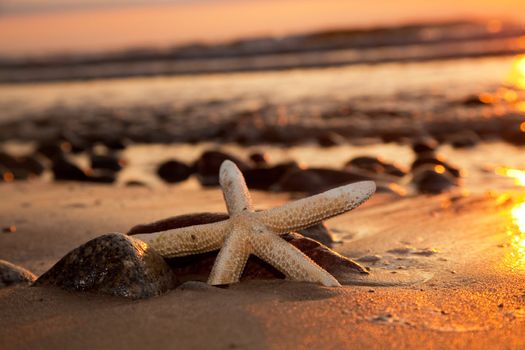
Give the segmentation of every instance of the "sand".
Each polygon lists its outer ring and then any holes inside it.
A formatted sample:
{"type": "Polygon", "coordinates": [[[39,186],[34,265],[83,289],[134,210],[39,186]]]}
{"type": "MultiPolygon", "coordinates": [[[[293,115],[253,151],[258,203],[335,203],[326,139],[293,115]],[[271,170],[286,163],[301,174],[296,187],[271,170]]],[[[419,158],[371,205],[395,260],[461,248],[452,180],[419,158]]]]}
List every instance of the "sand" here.
{"type": "MultiPolygon", "coordinates": [[[[110,348],[143,349],[149,348],[206,349],[356,348],[364,349],[407,348],[443,349],[458,348],[523,348],[525,343],[525,250],[522,245],[524,235],[520,229],[522,194],[510,192],[507,197],[494,193],[482,193],[465,197],[450,195],[396,199],[379,194],[363,207],[326,222],[344,242],[334,247],[337,251],[354,258],[375,254],[381,259],[374,263],[363,263],[373,269],[369,285],[347,285],[339,289],[281,280],[244,282],[223,290],[195,282],[153,299],[133,301],[100,295],[65,292],[61,290],[21,286],[0,289],[0,349],[110,348]]],[[[174,215],[203,210],[224,211],[220,190],[202,190],[192,183],[160,189],[113,187],[79,184],[57,184],[27,182],[0,186],[0,226],[16,225],[17,232],[0,234],[0,257],[29,269],[39,276],[66,253],[85,241],[108,232],[126,232],[131,226],[174,215]]],[[[288,196],[254,192],[253,197],[257,208],[267,208],[289,200],[288,196]]]]}

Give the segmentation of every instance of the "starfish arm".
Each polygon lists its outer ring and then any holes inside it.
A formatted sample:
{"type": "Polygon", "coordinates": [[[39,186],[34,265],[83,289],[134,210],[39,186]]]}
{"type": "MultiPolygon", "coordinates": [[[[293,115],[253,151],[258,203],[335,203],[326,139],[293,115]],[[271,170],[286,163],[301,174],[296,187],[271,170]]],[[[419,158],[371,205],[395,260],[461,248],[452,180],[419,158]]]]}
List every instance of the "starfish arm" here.
{"type": "Polygon", "coordinates": [[[177,257],[207,252],[219,249],[223,243],[226,236],[230,228],[230,224],[228,220],[207,224],[190,226],[164,231],[152,234],[142,235],[138,235],[138,238],[144,239],[160,254],[165,257],[177,257]]]}
{"type": "Polygon", "coordinates": [[[253,253],[279,270],[288,278],[293,280],[320,283],[325,286],[334,287],[338,287],[342,285],[329,273],[318,265],[301,251],[284,240],[283,238],[268,231],[262,230],[251,236],[250,243],[253,248],[253,253]]]}
{"type": "Polygon", "coordinates": [[[367,200],[375,191],[376,187],[374,181],[363,181],[335,188],[331,190],[284,205],[276,208],[270,209],[255,213],[259,220],[271,230],[277,233],[284,233],[299,230],[314,225],[334,216],[338,215],[355,208],[367,200]]]}
{"type": "Polygon", "coordinates": [[[253,211],[251,198],[243,176],[240,170],[232,161],[226,160],[221,164],[220,171],[220,182],[229,214],[231,215],[239,213],[243,211],[253,211]]]}
{"type": "Polygon", "coordinates": [[[251,251],[251,247],[248,241],[246,233],[237,228],[232,231],[225,240],[223,245],[216,259],[213,267],[208,279],[208,284],[213,285],[221,285],[230,284],[238,282],[241,276],[251,251]]]}

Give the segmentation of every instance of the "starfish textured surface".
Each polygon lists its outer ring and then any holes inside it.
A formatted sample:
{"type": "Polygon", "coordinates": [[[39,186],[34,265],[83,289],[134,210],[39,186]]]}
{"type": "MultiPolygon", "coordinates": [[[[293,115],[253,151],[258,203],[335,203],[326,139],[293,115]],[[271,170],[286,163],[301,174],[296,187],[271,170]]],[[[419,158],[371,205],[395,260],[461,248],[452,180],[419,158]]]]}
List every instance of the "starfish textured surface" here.
{"type": "Polygon", "coordinates": [[[280,234],[298,230],[317,224],[324,220],[351,210],[366,201],[375,191],[376,187],[374,181],[364,181],[343,186],[272,209],[254,212],[249,192],[241,172],[233,162],[227,160],[222,163],[220,170],[220,182],[230,219],[214,223],[185,227],[160,232],[150,235],[143,236],[155,250],[165,257],[177,257],[206,252],[220,249],[207,283],[214,285],[232,284],[239,281],[249,256],[253,254],[267,262],[282,272],[288,279],[320,283],[326,286],[340,286],[339,282],[330,274],[318,265],[302,252],[281,238],[280,234]]]}

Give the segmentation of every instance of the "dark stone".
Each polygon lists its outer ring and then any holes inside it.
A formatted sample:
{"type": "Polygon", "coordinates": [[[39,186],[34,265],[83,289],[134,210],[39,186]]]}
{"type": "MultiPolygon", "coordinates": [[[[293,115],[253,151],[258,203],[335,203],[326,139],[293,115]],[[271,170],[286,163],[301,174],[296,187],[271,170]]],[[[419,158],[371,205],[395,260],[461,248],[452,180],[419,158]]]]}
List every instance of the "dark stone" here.
{"type": "Polygon", "coordinates": [[[160,220],[152,223],[136,225],[129,230],[127,234],[130,235],[159,232],[177,228],[185,227],[195,225],[206,224],[226,220],[230,217],[225,213],[213,213],[205,212],[203,213],[196,213],[181,215],[160,220]]]}
{"type": "Polygon", "coordinates": [[[18,162],[17,161],[15,157],[5,152],[0,152],[0,165],[2,165],[7,168],[10,168],[16,166],[18,162]]]}
{"type": "Polygon", "coordinates": [[[249,158],[256,166],[260,167],[269,165],[269,160],[270,158],[268,154],[263,152],[255,152],[250,154],[249,158]]]}
{"type": "Polygon", "coordinates": [[[471,148],[475,146],[480,143],[480,138],[476,132],[468,130],[449,136],[445,141],[449,143],[455,148],[471,148]]]}
{"type": "Polygon", "coordinates": [[[416,154],[428,152],[433,152],[437,149],[439,145],[438,143],[434,138],[430,137],[423,137],[416,140],[412,143],[412,148],[413,150],[416,154]]]}
{"type": "Polygon", "coordinates": [[[163,258],[145,243],[119,233],[111,233],[96,238],[84,244],[67,254],[48,271],[37,279],[33,286],[54,286],[71,291],[91,292],[111,295],[134,299],[153,297],[164,293],[175,286],[174,275],[163,258]]]}
{"type": "Polygon", "coordinates": [[[407,174],[406,170],[395,164],[391,163],[385,163],[384,166],[384,170],[385,174],[386,174],[398,177],[402,177],[406,175],[407,174]]]}
{"type": "Polygon", "coordinates": [[[356,172],[333,170],[335,169],[317,168],[312,168],[310,169],[299,169],[288,172],[279,182],[276,186],[276,190],[287,192],[301,192],[311,194],[319,193],[335,187],[359,181],[372,180],[370,176],[364,175],[356,172]]]}
{"type": "Polygon", "coordinates": [[[446,162],[444,157],[440,155],[432,155],[424,154],[415,159],[411,166],[412,172],[416,171],[420,167],[426,167],[429,165],[440,165],[444,167],[449,173],[455,177],[461,177],[461,170],[457,167],[446,162]]]}
{"type": "Polygon", "coordinates": [[[331,247],[336,241],[333,235],[329,229],[328,229],[324,223],[318,224],[299,231],[300,234],[308,238],[312,239],[329,247],[331,247]]]}
{"type": "Polygon", "coordinates": [[[462,102],[461,100],[461,104],[465,106],[470,106],[475,107],[485,105],[485,103],[481,101],[478,95],[473,95],[466,97],[462,102]]]}
{"type": "Polygon", "coordinates": [[[65,147],[63,143],[57,143],[47,142],[49,143],[44,143],[39,145],[36,149],[35,152],[44,156],[51,160],[63,156],[64,152],[68,150],[68,148],[66,145],[65,147]]]}
{"type": "Polygon", "coordinates": [[[221,165],[224,160],[230,160],[236,164],[242,172],[250,168],[246,163],[231,155],[220,151],[205,151],[195,163],[194,167],[196,171],[197,177],[202,186],[219,186],[219,170],[221,165]]]}
{"type": "Polygon", "coordinates": [[[177,160],[172,159],[165,162],[161,164],[157,170],[158,176],[168,183],[174,183],[183,181],[187,179],[192,175],[193,169],[189,166],[177,160]]]}
{"type": "Polygon", "coordinates": [[[102,140],[102,143],[110,150],[120,151],[125,150],[129,143],[129,140],[117,138],[106,138],[102,140]]]}
{"type": "Polygon", "coordinates": [[[1,165],[0,166],[0,181],[7,182],[12,182],[14,179],[14,174],[8,169],[1,165]]]}
{"type": "Polygon", "coordinates": [[[276,165],[272,167],[264,167],[249,169],[244,171],[243,174],[248,187],[252,189],[266,190],[270,190],[272,186],[279,182],[288,172],[299,169],[299,165],[295,162],[289,162],[276,165]]]}
{"type": "Polygon", "coordinates": [[[4,169],[4,173],[10,173],[13,180],[24,180],[28,178],[31,173],[25,169],[19,167],[18,160],[14,157],[4,152],[0,152],[0,166],[4,169]]]}
{"type": "Polygon", "coordinates": [[[30,284],[37,278],[34,274],[24,268],[13,264],[4,260],[0,260],[0,288],[10,286],[16,284],[30,284]]]}
{"type": "Polygon", "coordinates": [[[372,172],[373,173],[384,173],[384,163],[381,159],[377,157],[367,156],[360,156],[352,159],[345,164],[345,168],[354,167],[372,172]]]}
{"type": "Polygon", "coordinates": [[[118,157],[112,154],[100,155],[92,154],[90,157],[91,168],[96,169],[104,169],[114,171],[120,171],[123,167],[124,161],[118,157]]]}
{"type": "Polygon", "coordinates": [[[40,175],[44,172],[44,167],[35,157],[31,156],[23,156],[15,157],[8,154],[4,152],[0,152],[0,166],[9,171],[14,175],[14,179],[18,179],[22,180],[27,178],[33,175],[40,175]]]}
{"type": "Polygon", "coordinates": [[[76,134],[72,132],[66,131],[62,131],[60,137],[61,140],[66,142],[70,145],[68,147],[70,152],[77,154],[80,153],[87,151],[89,147],[88,143],[76,134]]]}
{"type": "Polygon", "coordinates": [[[374,174],[384,174],[391,175],[399,177],[406,175],[406,171],[399,166],[393,163],[389,163],[384,161],[378,157],[365,156],[361,156],[352,159],[345,164],[345,170],[353,171],[358,170],[363,170],[368,171],[374,174]]]}
{"type": "Polygon", "coordinates": [[[522,131],[522,125],[525,125],[525,120],[519,119],[521,120],[516,120],[506,123],[501,133],[502,138],[507,142],[514,145],[521,146],[525,145],[525,132],[522,131]]]}
{"type": "Polygon", "coordinates": [[[88,181],[88,175],[81,168],[69,161],[65,156],[59,156],[53,159],[52,168],[52,173],[53,171],[55,181],[88,181]]]}
{"type": "Polygon", "coordinates": [[[116,173],[110,170],[98,169],[96,169],[92,171],[91,170],[86,180],[83,181],[98,183],[112,184],[116,181],[117,175],[116,173]]]}
{"type": "Polygon", "coordinates": [[[23,156],[25,157],[20,157],[18,160],[21,167],[28,170],[31,173],[36,175],[40,175],[44,172],[45,168],[43,164],[34,156],[23,156]]]}
{"type": "Polygon", "coordinates": [[[16,225],[9,225],[11,226],[6,226],[1,228],[1,232],[4,233],[14,233],[18,230],[17,229],[16,225]]]}
{"type": "Polygon", "coordinates": [[[318,144],[322,147],[331,147],[345,144],[346,143],[346,139],[341,135],[337,133],[327,131],[329,132],[324,132],[317,136],[317,140],[318,144]]]}
{"type": "Polygon", "coordinates": [[[448,172],[440,173],[436,172],[434,167],[430,166],[431,167],[421,167],[416,170],[414,174],[413,181],[417,188],[420,193],[435,194],[442,193],[449,190],[457,185],[456,179],[448,172]]]}

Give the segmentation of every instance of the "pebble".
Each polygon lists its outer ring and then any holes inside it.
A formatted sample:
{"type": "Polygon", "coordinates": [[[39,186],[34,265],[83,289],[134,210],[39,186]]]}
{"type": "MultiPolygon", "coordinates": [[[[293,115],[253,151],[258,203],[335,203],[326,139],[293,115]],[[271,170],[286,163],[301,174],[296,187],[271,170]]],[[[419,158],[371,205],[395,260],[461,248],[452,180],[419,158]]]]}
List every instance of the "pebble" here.
{"type": "Polygon", "coordinates": [[[4,233],[14,233],[18,230],[17,229],[16,225],[12,225],[4,227],[2,229],[3,234],[4,233]]]}
{"type": "Polygon", "coordinates": [[[460,102],[465,106],[472,106],[474,107],[481,106],[485,105],[485,103],[481,101],[478,95],[470,95],[472,96],[468,96],[460,102]]]}
{"type": "Polygon", "coordinates": [[[368,156],[359,156],[350,160],[345,164],[345,168],[350,168],[354,167],[372,172],[373,173],[380,173],[384,172],[384,164],[383,160],[378,157],[368,156]]]}
{"type": "Polygon", "coordinates": [[[422,137],[415,140],[412,144],[412,149],[416,154],[434,152],[439,147],[439,143],[432,137],[428,136],[426,137],[422,137]]]}
{"type": "Polygon", "coordinates": [[[107,149],[115,151],[121,151],[125,149],[126,149],[130,142],[129,140],[120,138],[108,138],[108,137],[101,140],[101,142],[107,149]]]}
{"type": "Polygon", "coordinates": [[[344,145],[347,142],[345,138],[341,135],[335,132],[329,131],[325,132],[324,132],[317,136],[317,143],[322,147],[332,147],[340,145],[344,145]]]}
{"type": "Polygon", "coordinates": [[[13,175],[13,179],[19,180],[23,180],[33,175],[38,176],[42,174],[45,168],[36,157],[32,156],[25,156],[15,157],[8,154],[4,152],[0,152],[0,167],[2,168],[4,173],[9,172],[13,175]]]}
{"type": "Polygon", "coordinates": [[[423,166],[436,165],[444,167],[446,171],[448,171],[452,176],[457,177],[461,177],[461,170],[457,167],[448,163],[443,156],[439,155],[431,155],[425,154],[420,156],[415,159],[411,166],[412,171],[414,171],[418,168],[423,166]]]}
{"type": "Polygon", "coordinates": [[[45,273],[36,280],[34,286],[54,286],[70,291],[99,293],[134,299],[148,298],[162,294],[174,287],[175,283],[174,275],[163,258],[145,243],[119,233],[110,233],[96,238],[71,251],[45,273]]]}
{"type": "Polygon", "coordinates": [[[159,166],[157,170],[157,175],[161,178],[168,183],[175,183],[183,181],[189,178],[193,172],[192,168],[186,164],[174,159],[166,161],[159,166]]]}
{"type": "Polygon", "coordinates": [[[0,260],[0,288],[6,287],[17,284],[30,284],[37,278],[34,274],[28,270],[4,260],[0,260]]]}
{"type": "Polygon", "coordinates": [[[63,142],[67,142],[69,145],[69,151],[73,153],[78,154],[87,151],[90,147],[87,141],[86,141],[73,132],[66,131],[62,131],[59,140],[63,142]]]}
{"type": "Polygon", "coordinates": [[[330,247],[337,242],[334,236],[324,223],[319,223],[319,224],[309,227],[305,229],[299,230],[299,233],[308,238],[312,239],[329,247],[330,247]]]}
{"type": "Polygon", "coordinates": [[[66,153],[70,150],[70,144],[62,142],[57,143],[47,142],[41,144],[36,147],[35,153],[42,155],[51,160],[61,156],[66,153]]]}
{"type": "Polygon", "coordinates": [[[6,182],[7,183],[11,182],[15,180],[14,175],[10,170],[1,165],[0,166],[0,181],[6,182]]]}
{"type": "Polygon", "coordinates": [[[481,140],[478,134],[471,130],[467,130],[462,132],[454,134],[448,137],[445,141],[451,144],[455,148],[470,148],[474,147],[479,144],[481,140]]]}
{"type": "Polygon", "coordinates": [[[270,162],[270,158],[268,154],[264,152],[254,152],[249,155],[249,159],[253,162],[252,163],[258,167],[268,166],[270,162]]]}
{"type": "Polygon", "coordinates": [[[242,172],[250,168],[245,162],[232,155],[219,151],[205,151],[195,163],[194,166],[197,177],[202,186],[219,186],[219,172],[220,166],[224,160],[230,160],[236,164],[242,172]]]}
{"type": "Polygon", "coordinates": [[[114,171],[120,171],[125,163],[124,161],[115,155],[111,154],[101,155],[91,154],[90,159],[91,169],[102,169],[114,171]]]}
{"type": "Polygon", "coordinates": [[[308,169],[298,169],[288,172],[279,182],[276,186],[275,189],[279,191],[290,192],[301,192],[311,194],[316,194],[338,186],[360,181],[371,180],[372,178],[368,176],[350,172],[324,168],[312,168],[308,169]]]}
{"type": "Polygon", "coordinates": [[[356,170],[363,170],[368,171],[374,174],[386,174],[395,176],[402,177],[406,175],[406,171],[396,164],[387,162],[379,157],[364,156],[360,156],[352,159],[346,163],[344,169],[349,171],[356,170]]]}
{"type": "Polygon", "coordinates": [[[158,232],[195,225],[199,225],[212,223],[229,219],[229,215],[225,213],[214,213],[204,212],[202,213],[195,213],[176,216],[160,220],[152,223],[135,225],[127,232],[127,235],[132,235],[150,233],[158,232]]]}
{"type": "Polygon", "coordinates": [[[79,167],[75,164],[70,161],[64,156],[58,156],[53,159],[52,167],[51,169],[53,173],[55,181],[87,181],[88,175],[79,167]]]}
{"type": "Polygon", "coordinates": [[[441,173],[436,171],[435,167],[428,166],[418,168],[414,173],[413,178],[413,182],[416,186],[417,190],[421,193],[430,194],[439,194],[449,190],[457,186],[457,180],[449,172],[445,172],[441,173]]]}
{"type": "Polygon", "coordinates": [[[276,185],[288,172],[299,169],[298,163],[294,162],[286,162],[288,163],[283,163],[270,167],[261,167],[248,169],[243,172],[247,186],[251,189],[267,190],[268,191],[272,189],[272,186],[276,185]]]}
{"type": "Polygon", "coordinates": [[[520,117],[520,120],[505,123],[505,124],[501,133],[502,138],[507,142],[514,145],[521,146],[525,145],[525,133],[521,130],[524,121],[520,117]]]}

